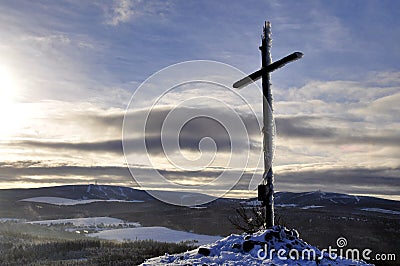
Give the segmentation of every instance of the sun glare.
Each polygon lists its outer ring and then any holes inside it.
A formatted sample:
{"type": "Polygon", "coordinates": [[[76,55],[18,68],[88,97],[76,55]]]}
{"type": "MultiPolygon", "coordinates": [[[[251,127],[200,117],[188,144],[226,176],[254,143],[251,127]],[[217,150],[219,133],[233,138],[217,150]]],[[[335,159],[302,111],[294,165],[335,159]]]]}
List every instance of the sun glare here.
{"type": "Polygon", "coordinates": [[[0,65],[0,137],[10,136],[10,134],[14,131],[15,127],[17,121],[15,116],[16,112],[16,97],[18,88],[16,79],[13,74],[6,66],[0,65]]]}
{"type": "Polygon", "coordinates": [[[16,83],[15,78],[14,78],[12,73],[4,66],[0,66],[0,102],[3,106],[3,104],[12,103],[14,99],[16,91],[16,83]]]}

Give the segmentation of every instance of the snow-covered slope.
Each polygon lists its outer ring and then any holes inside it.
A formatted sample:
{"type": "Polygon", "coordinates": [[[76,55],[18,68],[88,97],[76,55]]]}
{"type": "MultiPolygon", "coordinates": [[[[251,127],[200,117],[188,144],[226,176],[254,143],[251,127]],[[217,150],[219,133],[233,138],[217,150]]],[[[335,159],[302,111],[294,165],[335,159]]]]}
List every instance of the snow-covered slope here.
{"type": "Polygon", "coordinates": [[[58,197],[31,197],[33,198],[28,198],[20,200],[21,201],[31,202],[42,203],[50,204],[60,206],[69,206],[76,205],[87,204],[95,202],[124,202],[135,203],[133,202],[140,203],[144,201],[139,200],[130,200],[108,199],[87,199],[85,200],[81,199],[79,200],[66,198],[58,197]]]}
{"type": "Polygon", "coordinates": [[[302,207],[315,205],[320,206],[345,205],[358,205],[360,202],[360,197],[358,196],[343,194],[329,192],[317,191],[313,191],[309,192],[296,193],[288,192],[279,192],[275,193],[275,199],[278,204],[294,204],[297,206],[302,207]]]}
{"type": "Polygon", "coordinates": [[[363,208],[360,210],[365,211],[374,212],[383,213],[387,214],[400,215],[400,211],[396,211],[384,209],[378,208],[363,208]]]}
{"type": "Polygon", "coordinates": [[[231,235],[215,242],[184,253],[173,255],[166,254],[162,256],[145,261],[142,265],[245,265],[345,265],[370,265],[362,261],[356,261],[343,258],[336,255],[323,252],[300,239],[296,230],[289,230],[281,226],[276,226],[271,229],[260,231],[253,234],[231,235]]]}

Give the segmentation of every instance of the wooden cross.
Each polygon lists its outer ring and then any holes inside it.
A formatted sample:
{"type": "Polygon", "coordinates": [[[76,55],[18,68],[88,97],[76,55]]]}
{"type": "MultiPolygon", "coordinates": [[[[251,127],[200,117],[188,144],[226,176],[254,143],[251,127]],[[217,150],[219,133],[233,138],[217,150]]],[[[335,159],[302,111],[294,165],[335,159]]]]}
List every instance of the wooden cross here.
{"type": "Polygon", "coordinates": [[[262,65],[261,69],[234,83],[232,87],[239,89],[261,78],[262,78],[263,102],[263,141],[264,163],[264,168],[263,181],[258,187],[258,199],[265,208],[265,224],[266,228],[274,226],[274,200],[273,196],[274,192],[273,184],[274,178],[272,168],[272,164],[268,163],[272,160],[272,113],[268,114],[272,111],[272,95],[270,87],[270,73],[277,69],[282,67],[286,64],[299,59],[304,55],[300,52],[295,52],[277,61],[272,63],[271,55],[270,51],[272,39],[271,38],[271,23],[266,21],[265,21],[262,38],[262,43],[260,47],[262,59],[262,65]]]}

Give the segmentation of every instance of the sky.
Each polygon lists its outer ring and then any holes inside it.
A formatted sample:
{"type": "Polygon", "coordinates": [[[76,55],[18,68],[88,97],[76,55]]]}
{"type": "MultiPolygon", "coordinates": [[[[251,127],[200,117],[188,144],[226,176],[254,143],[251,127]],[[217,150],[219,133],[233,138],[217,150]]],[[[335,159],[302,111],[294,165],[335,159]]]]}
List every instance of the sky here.
{"type": "MultiPolygon", "coordinates": [[[[271,74],[275,128],[275,152],[273,162],[276,191],[303,191],[320,190],[400,199],[400,64],[400,32],[398,11],[400,7],[399,1],[133,1],[124,0],[103,1],[5,1],[0,2],[0,188],[37,187],[70,184],[98,183],[138,187],[136,179],[149,180],[154,168],[169,181],[171,186],[160,183],[153,185],[157,189],[189,190],[216,180],[223,171],[239,182],[226,194],[225,178],[198,192],[237,197],[255,196],[256,192],[247,188],[254,175],[260,179],[263,167],[259,163],[262,144],[259,121],[262,101],[256,88],[248,88],[238,94],[211,84],[193,84],[168,93],[150,112],[151,121],[144,137],[139,134],[150,102],[161,94],[164,84],[200,74],[210,78],[232,83],[244,73],[250,73],[260,68],[260,46],[263,23],[266,19],[272,23],[272,61],[277,60],[295,51],[304,52],[304,58],[271,74]],[[175,115],[173,123],[194,111],[198,114],[211,114],[230,121],[239,117],[248,133],[244,136],[235,124],[202,118],[191,120],[180,129],[179,149],[170,148],[177,161],[171,163],[162,150],[160,131],[172,110],[175,115]],[[205,168],[188,169],[178,163],[194,162],[203,156],[208,163],[205,168]],[[149,77],[174,64],[178,64],[176,72],[169,72],[157,83],[149,77]],[[220,62],[197,68],[178,63],[193,60],[208,60],[220,62]],[[245,98],[255,110],[253,116],[235,99],[238,95],[245,98]],[[124,141],[125,157],[122,145],[124,115],[132,134],[124,141]],[[142,153],[139,148],[145,136],[149,153],[142,153]],[[240,163],[243,158],[250,159],[250,164],[243,168],[240,163]],[[233,137],[239,144],[234,149],[228,138],[233,137]],[[203,98],[212,91],[213,99],[203,98]]],[[[169,142],[175,141],[177,134],[172,127],[164,131],[169,142]]]]}

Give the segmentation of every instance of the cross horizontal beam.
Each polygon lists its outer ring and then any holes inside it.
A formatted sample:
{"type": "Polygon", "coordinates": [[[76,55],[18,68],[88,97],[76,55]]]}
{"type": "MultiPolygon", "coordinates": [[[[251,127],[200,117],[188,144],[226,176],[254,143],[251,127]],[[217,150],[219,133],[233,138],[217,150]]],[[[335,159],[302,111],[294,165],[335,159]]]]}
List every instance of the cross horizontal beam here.
{"type": "Polygon", "coordinates": [[[291,54],[267,66],[262,68],[259,70],[234,83],[233,87],[238,89],[242,88],[255,81],[261,78],[263,74],[272,72],[276,70],[277,69],[282,67],[288,63],[295,61],[303,57],[303,53],[299,52],[295,52],[291,54]]]}

